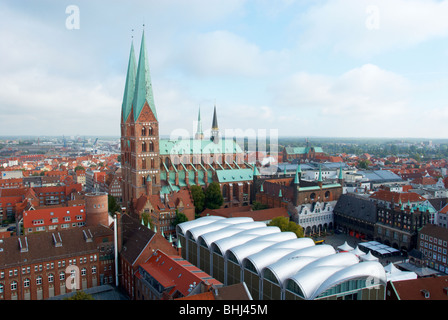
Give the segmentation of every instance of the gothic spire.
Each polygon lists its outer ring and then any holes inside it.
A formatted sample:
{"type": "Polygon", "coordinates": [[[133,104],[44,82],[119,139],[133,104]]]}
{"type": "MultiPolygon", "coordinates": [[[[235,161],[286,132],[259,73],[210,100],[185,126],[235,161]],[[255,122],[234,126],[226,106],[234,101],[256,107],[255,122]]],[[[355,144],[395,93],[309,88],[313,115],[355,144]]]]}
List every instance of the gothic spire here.
{"type": "Polygon", "coordinates": [[[136,79],[134,97],[133,101],[134,121],[137,120],[146,102],[148,104],[156,119],[157,119],[157,115],[154,100],[150,75],[149,65],[147,52],[146,48],[144,30],[142,36],[136,79]]]}
{"type": "Polygon", "coordinates": [[[133,97],[135,89],[136,66],[135,57],[134,46],[132,41],[131,43],[131,47],[128,65],[126,80],[125,88],[124,93],[122,105],[122,112],[123,122],[125,122],[129,116],[132,106],[133,97]]]}
{"type": "Polygon", "coordinates": [[[212,125],[212,130],[219,130],[217,119],[216,110],[216,104],[214,107],[214,111],[212,125]]]}
{"type": "Polygon", "coordinates": [[[197,126],[196,139],[201,139],[202,141],[203,137],[203,132],[201,120],[200,109],[199,107],[198,116],[198,122],[197,126]]]}

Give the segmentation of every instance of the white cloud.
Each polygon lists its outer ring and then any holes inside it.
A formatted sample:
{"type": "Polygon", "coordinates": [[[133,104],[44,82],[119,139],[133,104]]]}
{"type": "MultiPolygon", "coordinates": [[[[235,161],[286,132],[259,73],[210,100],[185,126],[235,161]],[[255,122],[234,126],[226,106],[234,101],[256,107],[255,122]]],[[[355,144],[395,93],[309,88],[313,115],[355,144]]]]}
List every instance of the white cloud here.
{"type": "Polygon", "coordinates": [[[313,119],[314,126],[304,127],[302,121],[298,122],[302,128],[302,135],[307,135],[307,130],[315,131],[317,126],[321,135],[349,135],[352,130],[365,128],[372,126],[379,130],[386,130],[387,126],[393,125],[403,128],[403,121],[409,111],[409,96],[412,86],[406,78],[392,72],[384,70],[372,64],[368,64],[348,71],[336,77],[301,72],[291,76],[269,89],[275,93],[273,104],[292,118],[307,120],[313,119]]]}
{"type": "Polygon", "coordinates": [[[287,51],[262,51],[258,46],[235,34],[225,30],[220,30],[204,33],[191,35],[183,40],[182,47],[179,52],[172,57],[173,61],[177,61],[181,63],[180,67],[185,68],[190,75],[193,74],[203,76],[247,76],[251,77],[265,75],[275,70],[280,62],[284,61],[288,56],[287,51]]]}
{"type": "Polygon", "coordinates": [[[299,15],[294,23],[296,28],[304,28],[304,32],[299,40],[302,47],[307,48],[328,47],[336,52],[341,52],[357,57],[370,56],[396,49],[407,48],[429,40],[448,36],[448,1],[422,0],[380,0],[376,1],[364,0],[334,0],[312,6],[308,11],[299,15]]]}

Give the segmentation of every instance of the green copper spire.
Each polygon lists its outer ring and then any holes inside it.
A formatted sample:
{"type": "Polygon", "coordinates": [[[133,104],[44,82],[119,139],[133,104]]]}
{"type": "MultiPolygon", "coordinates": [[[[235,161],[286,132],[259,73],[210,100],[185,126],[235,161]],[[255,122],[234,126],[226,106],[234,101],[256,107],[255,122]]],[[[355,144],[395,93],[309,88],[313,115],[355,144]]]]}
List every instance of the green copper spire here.
{"type": "Polygon", "coordinates": [[[122,110],[123,122],[125,122],[129,116],[132,108],[133,97],[135,89],[136,66],[134,49],[133,42],[131,42],[131,47],[128,65],[126,80],[125,88],[122,105],[122,110]]]}
{"type": "Polygon", "coordinates": [[[343,180],[342,168],[342,164],[340,167],[340,169],[338,179],[341,180],[343,180]]]}
{"type": "Polygon", "coordinates": [[[264,192],[263,185],[263,183],[262,185],[261,183],[260,192],[264,192]]]}
{"type": "Polygon", "coordinates": [[[321,182],[322,182],[322,176],[321,165],[319,165],[319,172],[318,181],[321,182]]]}
{"type": "Polygon", "coordinates": [[[254,178],[255,176],[259,176],[260,174],[255,164],[254,165],[254,169],[253,174],[254,178]]]}
{"type": "Polygon", "coordinates": [[[282,191],[280,188],[279,193],[279,195],[278,195],[281,199],[282,195],[282,191]]]}
{"type": "Polygon", "coordinates": [[[145,42],[144,30],[143,31],[141,43],[139,59],[136,78],[134,98],[133,101],[134,121],[137,120],[142,110],[145,103],[147,102],[155,117],[157,120],[157,115],[155,106],[150,75],[149,65],[145,42]]]}
{"type": "Polygon", "coordinates": [[[295,173],[294,184],[298,185],[299,183],[300,185],[299,173],[301,172],[300,165],[300,163],[297,168],[295,173]]]}
{"type": "Polygon", "coordinates": [[[201,120],[200,109],[199,107],[198,116],[198,122],[197,126],[196,139],[202,139],[203,137],[203,130],[201,120]]]}

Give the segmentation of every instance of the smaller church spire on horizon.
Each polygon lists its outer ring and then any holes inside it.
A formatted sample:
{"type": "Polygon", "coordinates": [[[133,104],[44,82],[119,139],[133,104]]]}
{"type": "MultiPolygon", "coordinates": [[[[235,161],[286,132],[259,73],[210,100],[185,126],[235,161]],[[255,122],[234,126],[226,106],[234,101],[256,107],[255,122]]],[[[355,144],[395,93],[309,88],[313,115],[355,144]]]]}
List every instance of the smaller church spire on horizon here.
{"type": "Polygon", "coordinates": [[[203,140],[204,136],[202,127],[200,111],[200,105],[199,107],[198,116],[198,120],[196,136],[195,138],[201,140],[203,140]]]}
{"type": "Polygon", "coordinates": [[[212,124],[211,135],[211,140],[216,143],[218,143],[219,137],[219,130],[217,118],[216,107],[216,102],[214,106],[214,111],[212,124]]]}

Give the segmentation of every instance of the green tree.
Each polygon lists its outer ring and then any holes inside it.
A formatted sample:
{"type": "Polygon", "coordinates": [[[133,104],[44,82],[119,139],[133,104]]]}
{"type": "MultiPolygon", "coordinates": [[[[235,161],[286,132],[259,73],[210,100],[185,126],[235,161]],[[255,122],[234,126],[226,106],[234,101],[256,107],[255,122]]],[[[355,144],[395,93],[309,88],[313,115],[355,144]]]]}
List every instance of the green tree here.
{"type": "Polygon", "coordinates": [[[63,299],[65,300],[95,300],[92,295],[88,294],[83,291],[79,290],[80,291],[76,291],[76,293],[70,297],[66,298],[63,299]]]}
{"type": "Polygon", "coordinates": [[[213,209],[217,209],[221,207],[223,203],[223,197],[220,188],[219,184],[217,182],[214,182],[210,183],[205,192],[205,198],[204,203],[206,208],[213,209]]]}
{"type": "Polygon", "coordinates": [[[279,227],[282,232],[289,231],[289,232],[293,232],[298,236],[296,237],[300,238],[304,236],[303,228],[299,225],[292,221],[290,221],[288,217],[274,217],[268,225],[269,226],[275,226],[279,227]]]}
{"type": "Polygon", "coordinates": [[[141,215],[142,220],[144,225],[147,226],[149,221],[150,227],[150,229],[153,229],[153,223],[150,217],[149,213],[145,212],[144,211],[141,215]]]}
{"type": "Polygon", "coordinates": [[[193,200],[195,208],[195,213],[199,213],[203,211],[204,209],[204,207],[205,195],[203,190],[202,187],[196,185],[192,185],[194,186],[191,186],[190,190],[193,200]]]}
{"type": "Polygon", "coordinates": [[[252,209],[253,211],[267,209],[268,207],[268,206],[260,202],[256,201],[254,201],[252,205],[252,209]]]}
{"type": "Polygon", "coordinates": [[[111,213],[115,213],[117,211],[121,212],[121,208],[120,206],[117,202],[114,196],[110,195],[108,195],[108,211],[111,213]]]}
{"type": "Polygon", "coordinates": [[[188,219],[184,213],[180,213],[177,208],[175,218],[172,224],[175,228],[178,224],[189,221],[188,220],[188,219]]]}

